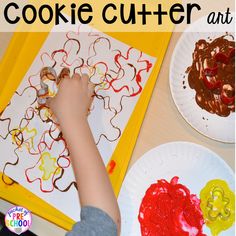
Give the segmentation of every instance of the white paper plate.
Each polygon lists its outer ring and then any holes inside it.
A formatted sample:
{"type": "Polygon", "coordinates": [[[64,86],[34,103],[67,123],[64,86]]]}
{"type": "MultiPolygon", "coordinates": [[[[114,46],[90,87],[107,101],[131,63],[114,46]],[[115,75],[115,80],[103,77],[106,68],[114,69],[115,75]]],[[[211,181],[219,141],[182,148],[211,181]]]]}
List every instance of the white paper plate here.
{"type": "MultiPolygon", "coordinates": [[[[140,226],[138,219],[139,208],[146,191],[152,183],[154,183],[159,179],[165,179],[170,181],[172,177],[177,176],[179,177],[179,182],[185,185],[190,189],[191,193],[195,194],[199,197],[200,192],[207,182],[213,179],[221,179],[226,181],[232,190],[234,190],[234,176],[233,172],[225,162],[216,154],[208,149],[196,144],[184,142],[174,142],[161,145],[151,150],[145,154],[135,163],[126,176],[122,186],[118,201],[121,212],[122,225],[121,236],[137,236],[141,235],[140,226]]],[[[234,235],[234,226],[229,229],[221,233],[220,236],[229,236],[234,235]]],[[[204,233],[211,236],[209,229],[204,225],[204,233]]]]}
{"type": "Polygon", "coordinates": [[[194,50],[196,42],[200,39],[208,39],[209,36],[212,39],[219,37],[226,33],[224,25],[217,25],[217,32],[212,32],[212,26],[205,24],[205,18],[202,18],[193,24],[183,33],[176,46],[173,54],[170,69],[169,77],[170,87],[173,99],[179,111],[186,121],[194,128],[199,132],[204,135],[210,138],[218,141],[230,143],[234,143],[235,137],[234,120],[235,122],[235,113],[231,113],[228,117],[221,117],[215,114],[212,114],[200,108],[197,104],[195,100],[195,90],[191,89],[188,84],[188,79],[185,73],[186,69],[192,64],[192,54],[194,50]],[[206,33],[208,28],[210,33],[206,33]],[[183,79],[186,83],[183,85],[183,79]],[[203,28],[205,32],[201,32],[203,28]],[[185,75],[185,79],[182,77],[185,75]],[[183,86],[186,86],[185,90],[183,86]]]}

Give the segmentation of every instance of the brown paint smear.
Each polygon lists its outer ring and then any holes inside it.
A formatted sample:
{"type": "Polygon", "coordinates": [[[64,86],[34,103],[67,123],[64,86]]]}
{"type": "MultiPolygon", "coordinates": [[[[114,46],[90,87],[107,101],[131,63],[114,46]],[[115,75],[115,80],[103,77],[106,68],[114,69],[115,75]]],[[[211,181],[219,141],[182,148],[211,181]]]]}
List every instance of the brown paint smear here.
{"type": "Polygon", "coordinates": [[[230,115],[230,113],[235,111],[235,102],[234,98],[235,94],[235,44],[233,36],[225,35],[215,39],[211,42],[201,39],[196,43],[195,48],[193,55],[193,61],[192,66],[187,69],[189,86],[196,91],[195,99],[198,105],[203,109],[213,114],[216,114],[223,117],[226,117],[230,115]]]}

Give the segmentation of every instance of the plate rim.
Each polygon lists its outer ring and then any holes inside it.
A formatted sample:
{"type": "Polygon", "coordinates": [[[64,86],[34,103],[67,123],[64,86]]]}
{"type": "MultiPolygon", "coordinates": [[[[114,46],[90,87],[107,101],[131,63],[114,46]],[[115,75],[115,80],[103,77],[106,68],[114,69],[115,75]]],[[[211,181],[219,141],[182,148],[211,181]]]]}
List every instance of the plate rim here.
{"type": "Polygon", "coordinates": [[[203,150],[206,151],[211,154],[214,158],[218,159],[222,166],[223,165],[229,172],[232,176],[234,180],[234,175],[235,175],[233,170],[222,157],[215,152],[210,149],[207,147],[203,146],[203,145],[192,142],[186,141],[172,141],[170,142],[163,143],[153,148],[152,148],[143,154],[133,165],[128,172],[123,182],[124,183],[126,179],[126,178],[132,170],[137,164],[139,162],[143,159],[149,154],[155,150],[161,148],[166,147],[164,146],[175,145],[193,146],[195,147],[203,150]]]}

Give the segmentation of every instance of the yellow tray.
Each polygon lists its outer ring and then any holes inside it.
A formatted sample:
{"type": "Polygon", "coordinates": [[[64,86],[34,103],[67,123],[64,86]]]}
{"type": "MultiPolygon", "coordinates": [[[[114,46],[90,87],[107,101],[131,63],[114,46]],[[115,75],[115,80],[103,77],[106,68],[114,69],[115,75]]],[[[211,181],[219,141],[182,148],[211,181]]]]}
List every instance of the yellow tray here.
{"type": "MultiPolygon", "coordinates": [[[[132,115],[115,150],[111,159],[116,162],[116,167],[110,177],[115,193],[118,196],[129,163],[147,107],[150,100],[155,83],[171,36],[171,32],[161,33],[107,33],[111,36],[148,54],[157,58],[157,61],[132,115]]],[[[6,106],[25,75],[32,62],[38,53],[49,33],[14,33],[0,65],[0,72],[1,76],[0,83],[0,113],[6,106]]],[[[34,213],[55,224],[67,230],[71,230],[74,221],[47,203],[18,184],[7,186],[0,179],[0,197],[14,204],[25,206],[34,213]]],[[[0,173],[1,178],[2,173],[0,173]]]]}

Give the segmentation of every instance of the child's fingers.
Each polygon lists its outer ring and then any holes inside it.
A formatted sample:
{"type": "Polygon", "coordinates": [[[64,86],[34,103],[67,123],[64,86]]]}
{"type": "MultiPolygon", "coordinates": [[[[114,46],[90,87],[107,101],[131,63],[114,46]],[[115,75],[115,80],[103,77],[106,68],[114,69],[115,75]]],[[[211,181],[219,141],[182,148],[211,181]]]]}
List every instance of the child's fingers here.
{"type": "Polygon", "coordinates": [[[89,97],[93,97],[94,95],[95,88],[95,84],[94,84],[90,82],[89,82],[87,86],[88,90],[88,95],[89,97]]]}
{"type": "Polygon", "coordinates": [[[89,105],[88,114],[89,115],[90,115],[92,108],[92,104],[94,100],[95,95],[94,92],[93,93],[90,97],[89,105]]]}
{"type": "Polygon", "coordinates": [[[89,77],[88,74],[82,74],[81,81],[82,79],[83,86],[86,90],[87,89],[89,81],[89,77]]]}
{"type": "Polygon", "coordinates": [[[91,110],[92,102],[93,104],[94,98],[96,96],[92,95],[94,96],[91,96],[89,103],[90,102],[89,106],[89,110],[91,110]]]}
{"type": "Polygon", "coordinates": [[[72,79],[79,80],[81,79],[81,76],[77,73],[75,73],[72,77],[72,79]]]}
{"type": "Polygon", "coordinates": [[[90,82],[88,82],[87,86],[88,92],[88,96],[90,100],[89,101],[89,110],[88,115],[89,115],[91,111],[91,107],[95,96],[95,84],[94,84],[90,82]]]}

